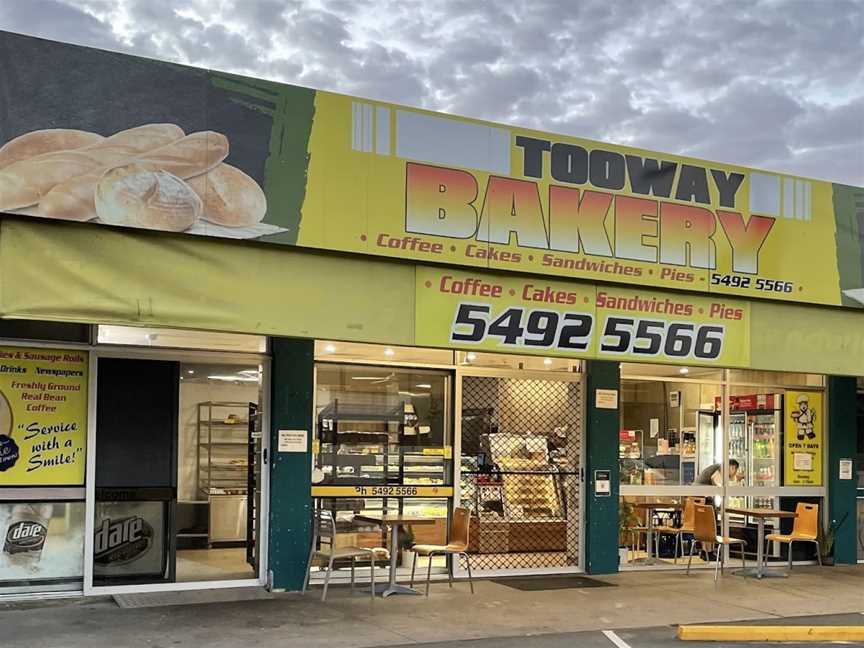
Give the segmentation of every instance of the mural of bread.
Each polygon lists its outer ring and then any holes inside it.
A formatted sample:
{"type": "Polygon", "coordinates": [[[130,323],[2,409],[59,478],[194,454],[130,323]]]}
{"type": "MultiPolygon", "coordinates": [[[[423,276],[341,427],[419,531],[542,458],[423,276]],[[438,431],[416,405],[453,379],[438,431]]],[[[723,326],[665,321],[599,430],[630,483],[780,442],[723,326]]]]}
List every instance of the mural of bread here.
{"type": "Polygon", "coordinates": [[[15,138],[0,147],[0,170],[15,162],[32,158],[42,154],[65,150],[77,149],[99,143],[105,139],[102,135],[86,131],[70,129],[44,129],[30,132],[15,138]]]}
{"type": "Polygon", "coordinates": [[[188,183],[202,200],[204,208],[203,219],[212,223],[229,227],[245,227],[254,225],[262,221],[267,211],[266,196],[256,181],[237,168],[227,164],[220,164],[209,172],[189,179],[188,183]]]}
{"type": "MultiPolygon", "coordinates": [[[[210,131],[194,133],[154,150],[148,151],[128,161],[155,170],[162,170],[182,179],[205,173],[221,162],[227,157],[229,150],[228,140],[223,134],[210,131]]],[[[97,218],[97,211],[94,199],[97,185],[107,169],[102,168],[77,176],[52,188],[39,203],[39,215],[48,218],[85,221],[97,218]]]]}
{"type": "Polygon", "coordinates": [[[173,124],[150,124],[119,132],[95,144],[77,149],[52,152],[15,162],[0,170],[0,210],[6,211],[26,207],[38,203],[54,187],[78,176],[129,163],[136,156],[182,138],[185,134],[180,127],[173,124]]]}
{"type": "Polygon", "coordinates": [[[114,168],[106,172],[98,182],[95,191],[95,208],[101,221],[108,224],[176,232],[184,231],[193,225],[201,216],[203,207],[201,199],[182,179],[170,172],[148,163],[133,163],[128,165],[114,168]]]}

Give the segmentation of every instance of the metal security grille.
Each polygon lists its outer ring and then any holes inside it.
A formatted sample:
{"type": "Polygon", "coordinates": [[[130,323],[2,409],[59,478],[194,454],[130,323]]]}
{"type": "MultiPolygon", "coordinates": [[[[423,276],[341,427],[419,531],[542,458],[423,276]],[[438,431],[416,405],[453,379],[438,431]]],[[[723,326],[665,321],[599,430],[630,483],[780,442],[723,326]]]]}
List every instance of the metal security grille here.
{"type": "Polygon", "coordinates": [[[582,405],[580,380],[551,380],[480,376],[464,376],[462,380],[461,445],[461,505],[472,511],[469,553],[474,570],[533,569],[578,566],[580,530],[580,469],[582,405]]]}

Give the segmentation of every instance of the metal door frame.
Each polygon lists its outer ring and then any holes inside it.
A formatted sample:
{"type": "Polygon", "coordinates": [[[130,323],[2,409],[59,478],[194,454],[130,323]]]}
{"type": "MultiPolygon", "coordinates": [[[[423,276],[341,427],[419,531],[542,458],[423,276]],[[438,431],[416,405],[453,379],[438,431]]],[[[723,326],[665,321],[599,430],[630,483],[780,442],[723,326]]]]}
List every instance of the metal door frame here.
{"type": "MultiPolygon", "coordinates": [[[[270,359],[267,355],[208,351],[190,351],[179,349],[143,349],[139,347],[100,346],[89,346],[88,422],[85,491],[84,574],[83,592],[85,596],[216,589],[239,587],[261,587],[267,584],[268,566],[270,469],[263,470],[260,497],[260,526],[258,575],[251,579],[197,581],[108,586],[99,586],[93,584],[93,552],[95,521],[95,487],[98,380],[98,359],[105,358],[167,360],[171,361],[236,364],[255,362],[261,364],[263,372],[261,386],[262,430],[270,430],[270,359]]],[[[270,457],[270,434],[264,433],[262,437],[262,466],[269,466],[269,461],[265,462],[263,457],[270,457]]]]}
{"type": "MultiPolygon", "coordinates": [[[[461,502],[462,396],[462,377],[484,377],[580,383],[580,409],[578,416],[580,423],[579,478],[579,495],[578,499],[579,515],[578,565],[569,567],[553,567],[516,569],[472,570],[472,575],[476,578],[488,578],[513,576],[556,575],[585,573],[585,488],[586,482],[584,469],[586,456],[585,410],[586,387],[583,373],[511,369],[507,368],[488,368],[457,365],[455,371],[454,424],[454,450],[453,454],[454,470],[454,502],[461,502]]],[[[461,568],[458,560],[453,563],[453,576],[459,578],[468,578],[467,570],[461,568]]]]}

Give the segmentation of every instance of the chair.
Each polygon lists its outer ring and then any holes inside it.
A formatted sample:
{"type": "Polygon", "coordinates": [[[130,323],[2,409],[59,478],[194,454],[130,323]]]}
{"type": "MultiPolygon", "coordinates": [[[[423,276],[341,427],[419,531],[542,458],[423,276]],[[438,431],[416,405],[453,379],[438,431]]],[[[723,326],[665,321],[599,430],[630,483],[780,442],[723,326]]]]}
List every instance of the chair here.
{"type": "MultiPolygon", "coordinates": [[[[412,549],[415,553],[414,560],[412,564],[411,587],[413,588],[416,565],[418,556],[424,556],[428,558],[426,586],[426,595],[428,598],[431,576],[432,557],[437,555],[454,556],[465,556],[471,592],[474,595],[474,588],[469,555],[467,551],[469,543],[470,513],[468,508],[454,508],[454,512],[447,545],[414,545],[412,549]]],[[[452,571],[448,566],[448,574],[449,586],[453,588],[452,571]]]]}
{"type": "Polygon", "coordinates": [[[715,561],[716,561],[714,580],[718,579],[718,570],[722,573],[724,557],[721,551],[722,547],[728,545],[741,545],[741,551],[742,567],[746,567],[743,548],[747,543],[742,539],[717,535],[716,514],[713,505],[694,504],[694,540],[691,544],[687,567],[687,576],[689,574],[696,541],[700,543],[702,549],[708,552],[708,546],[716,545],[715,561]]]}
{"type": "Polygon", "coordinates": [[[774,541],[788,544],[789,569],[792,570],[792,543],[797,542],[810,542],[816,545],[817,560],[820,566],[822,565],[820,544],[818,540],[818,516],[819,509],[818,504],[799,503],[796,507],[796,516],[793,523],[793,528],[791,534],[770,534],[766,536],[766,541],[774,541]]]}
{"type": "Polygon", "coordinates": [[[312,514],[312,542],[302,592],[305,593],[308,587],[313,563],[317,557],[327,562],[327,570],[321,600],[325,601],[335,560],[351,560],[351,594],[355,589],[355,567],[357,558],[368,558],[371,563],[371,594],[373,602],[375,598],[375,566],[376,558],[389,559],[389,553],[386,549],[378,547],[374,548],[368,548],[353,546],[336,547],[336,526],[332,511],[315,508],[312,514]]]}
{"type": "Polygon", "coordinates": [[[676,552],[674,556],[674,564],[677,564],[677,559],[679,555],[683,558],[683,535],[688,534],[693,536],[694,530],[694,503],[704,504],[705,500],[701,497],[686,497],[682,517],[681,527],[661,526],[654,528],[659,537],[659,534],[676,535],[676,552]]]}

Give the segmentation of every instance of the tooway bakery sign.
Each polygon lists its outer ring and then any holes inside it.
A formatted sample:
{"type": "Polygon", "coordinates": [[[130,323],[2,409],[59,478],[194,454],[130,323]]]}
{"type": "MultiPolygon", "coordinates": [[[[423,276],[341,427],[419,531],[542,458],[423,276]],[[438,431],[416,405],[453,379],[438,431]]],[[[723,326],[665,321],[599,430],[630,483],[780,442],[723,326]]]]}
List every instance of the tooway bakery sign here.
{"type": "MultiPolygon", "coordinates": [[[[511,241],[521,248],[586,255],[626,261],[639,261],[670,266],[659,273],[661,277],[680,275],[678,268],[716,269],[716,237],[721,234],[732,251],[732,271],[758,275],[759,253],[776,219],[753,214],[746,222],[741,211],[735,211],[736,198],[745,176],[740,173],[656,159],[599,148],[591,150],[572,144],[520,136],[514,142],[522,151],[521,178],[489,176],[482,192],[474,173],[413,163],[406,166],[406,231],[414,233],[460,239],[470,238],[495,245],[509,245],[511,241]],[[558,184],[548,184],[542,197],[539,181],[548,175],[558,184]],[[722,209],[711,210],[713,190],[722,209]],[[629,185],[632,195],[616,194],[629,185]]],[[[542,257],[543,265],[574,268],[577,262],[549,255],[542,257]]],[[[501,255],[492,247],[487,252],[492,259],[501,255]]],[[[641,276],[641,269],[636,266],[631,274],[641,276]]],[[[598,266],[583,262],[582,267],[598,266]]]]}
{"type": "Polygon", "coordinates": [[[467,266],[474,269],[512,271],[713,293],[855,307],[864,305],[864,188],[849,186],[537,132],[210,71],[178,66],[0,32],[0,95],[9,98],[0,114],[0,211],[49,218],[240,239],[467,266]]]}

